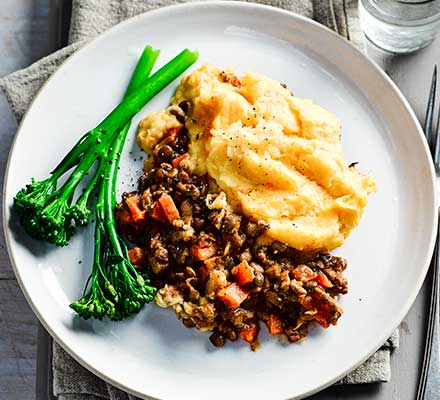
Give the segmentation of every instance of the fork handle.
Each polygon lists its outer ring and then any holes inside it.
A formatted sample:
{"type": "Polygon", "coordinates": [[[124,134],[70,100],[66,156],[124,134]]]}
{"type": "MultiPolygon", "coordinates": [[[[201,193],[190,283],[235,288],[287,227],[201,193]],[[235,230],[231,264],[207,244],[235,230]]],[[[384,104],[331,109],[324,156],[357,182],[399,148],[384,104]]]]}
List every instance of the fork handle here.
{"type": "Polygon", "coordinates": [[[427,334],[426,339],[424,357],[422,371],[417,396],[417,400],[438,400],[440,397],[440,322],[439,314],[440,310],[440,299],[439,292],[440,288],[439,265],[439,256],[440,236],[438,230],[437,234],[436,243],[431,265],[433,279],[431,293],[431,300],[427,334]]]}

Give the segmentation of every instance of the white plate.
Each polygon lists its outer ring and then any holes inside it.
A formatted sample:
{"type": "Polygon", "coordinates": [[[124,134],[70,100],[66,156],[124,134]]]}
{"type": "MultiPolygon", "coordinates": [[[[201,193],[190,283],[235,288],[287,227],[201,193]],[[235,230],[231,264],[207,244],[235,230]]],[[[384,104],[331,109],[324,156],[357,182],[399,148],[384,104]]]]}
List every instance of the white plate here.
{"type": "MultiPolygon", "coordinates": [[[[21,125],[12,150],[6,175],[4,218],[8,247],[18,280],[32,308],[52,336],[79,362],[111,383],[140,396],[171,400],[240,398],[265,399],[301,398],[330,385],[358,365],[383,343],[407,313],[423,281],[433,247],[436,217],[433,171],[419,124],[404,98],[388,78],[362,54],[340,37],[312,21],[278,9],[244,3],[216,2],[174,6],[135,17],[106,32],[73,55],[51,78],[37,97],[21,125]],[[224,349],[215,349],[209,344],[208,335],[184,327],[171,310],[162,310],[152,305],[146,307],[135,317],[119,323],[79,320],[68,307],[69,302],[79,297],[90,268],[92,238],[90,230],[78,232],[68,247],[59,249],[31,240],[11,220],[10,208],[14,194],[33,177],[43,178],[83,132],[96,125],[119,101],[141,49],[146,43],[162,50],[159,66],[186,46],[200,50],[199,64],[207,62],[222,65],[235,64],[240,72],[251,69],[286,83],[299,97],[311,98],[338,116],[343,124],[342,138],[347,162],[358,161],[360,170],[376,175],[378,192],[372,196],[360,225],[337,252],[347,258],[350,292],[340,302],[345,311],[337,327],[313,330],[304,343],[285,345],[263,335],[261,349],[253,354],[244,343],[228,344],[224,349]]],[[[133,126],[123,159],[120,191],[135,184],[141,170],[133,126]]],[[[167,106],[176,82],[146,107],[135,120],[134,126],[148,112],[167,106]]]]}

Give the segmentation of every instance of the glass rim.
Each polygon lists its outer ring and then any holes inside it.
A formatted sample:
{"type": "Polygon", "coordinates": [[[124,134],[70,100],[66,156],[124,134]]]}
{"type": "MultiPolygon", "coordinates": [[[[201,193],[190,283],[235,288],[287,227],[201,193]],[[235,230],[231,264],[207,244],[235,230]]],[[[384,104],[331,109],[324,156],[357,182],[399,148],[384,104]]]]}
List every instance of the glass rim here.
{"type": "Polygon", "coordinates": [[[358,7],[361,8],[365,8],[366,12],[385,22],[395,25],[410,26],[421,26],[435,23],[440,20],[440,0],[363,0],[359,0],[358,7]]]}

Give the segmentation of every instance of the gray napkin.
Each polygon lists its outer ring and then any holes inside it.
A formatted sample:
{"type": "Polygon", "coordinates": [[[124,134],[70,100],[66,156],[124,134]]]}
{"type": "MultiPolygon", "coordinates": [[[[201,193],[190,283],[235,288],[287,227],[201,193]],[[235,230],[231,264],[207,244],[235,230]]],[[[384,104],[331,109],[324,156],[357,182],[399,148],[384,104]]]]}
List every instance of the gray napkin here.
{"type": "MultiPolygon", "coordinates": [[[[127,18],[152,9],[167,5],[191,1],[194,0],[73,0],[70,40],[71,45],[39,61],[27,68],[13,73],[0,80],[0,85],[18,121],[20,121],[35,95],[45,81],[57,68],[68,57],[86,41],[127,18]]],[[[119,390],[95,376],[76,362],[54,341],[52,362],[53,374],[53,394],[60,400],[96,400],[100,399],[121,400],[133,399],[133,397],[119,390]]],[[[363,50],[363,37],[359,25],[356,0],[258,0],[255,2],[276,6],[314,19],[340,34],[363,50]]],[[[398,331],[385,344],[362,365],[342,380],[339,384],[353,384],[389,381],[391,376],[390,363],[390,352],[398,346],[398,331]]]]}

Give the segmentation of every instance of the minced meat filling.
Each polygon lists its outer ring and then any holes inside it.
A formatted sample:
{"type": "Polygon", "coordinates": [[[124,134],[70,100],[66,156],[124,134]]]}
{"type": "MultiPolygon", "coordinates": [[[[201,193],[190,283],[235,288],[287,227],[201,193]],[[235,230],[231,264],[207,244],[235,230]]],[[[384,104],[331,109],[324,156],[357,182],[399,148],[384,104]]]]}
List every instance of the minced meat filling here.
{"type": "Polygon", "coordinates": [[[252,350],[257,347],[261,320],[266,324],[271,334],[285,336],[290,343],[302,340],[307,334],[307,330],[315,321],[325,328],[336,323],[343,312],[336,302],[338,295],[347,293],[347,283],[342,274],[346,267],[346,260],[326,253],[302,253],[279,242],[269,242],[264,232],[269,228],[264,222],[251,220],[232,211],[226,203],[224,193],[215,193],[210,189],[216,186],[205,176],[194,176],[188,168],[188,135],[183,125],[170,130],[153,149],[148,171],[140,178],[137,192],[125,193],[117,209],[118,228],[136,245],[129,252],[130,260],[139,269],[151,268],[154,284],[159,288],[155,302],[162,307],[172,307],[186,327],[195,327],[202,331],[212,331],[210,339],[215,346],[223,346],[226,340],[235,341],[240,337],[251,345],[252,350]]]}

